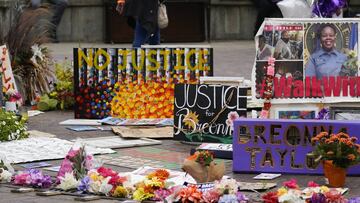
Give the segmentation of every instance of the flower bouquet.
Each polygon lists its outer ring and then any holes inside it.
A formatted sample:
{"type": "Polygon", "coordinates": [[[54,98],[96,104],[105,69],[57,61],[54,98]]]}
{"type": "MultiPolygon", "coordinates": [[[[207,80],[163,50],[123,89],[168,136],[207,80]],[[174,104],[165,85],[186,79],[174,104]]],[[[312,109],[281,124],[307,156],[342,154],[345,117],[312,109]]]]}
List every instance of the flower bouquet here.
{"type": "Polygon", "coordinates": [[[345,182],[346,172],[347,168],[360,162],[360,145],[356,144],[357,138],[355,137],[351,137],[347,134],[341,132],[337,134],[329,134],[326,132],[322,132],[312,139],[312,142],[317,144],[313,153],[318,156],[319,156],[318,160],[323,160],[325,177],[329,178],[329,184],[335,187],[339,187],[343,186],[345,182]]]}
{"type": "Polygon", "coordinates": [[[40,170],[34,169],[31,169],[21,172],[14,176],[14,181],[12,182],[16,185],[26,186],[38,188],[49,188],[51,187],[53,182],[52,181],[51,177],[48,175],[44,175],[40,170]]]}
{"type": "Polygon", "coordinates": [[[93,167],[93,157],[92,155],[88,155],[85,150],[85,146],[84,146],[78,142],[76,142],[72,148],[70,150],[66,156],[62,163],[59,171],[57,175],[57,182],[65,181],[70,181],[71,179],[71,174],[75,180],[80,180],[84,178],[87,174],[93,167]]]}
{"type": "Polygon", "coordinates": [[[28,137],[27,128],[25,124],[25,119],[24,117],[20,118],[16,116],[14,112],[8,112],[0,109],[0,141],[8,141],[21,139],[26,138],[28,137]]]}
{"type": "Polygon", "coordinates": [[[191,156],[186,159],[183,164],[182,169],[186,172],[188,173],[199,183],[211,182],[215,180],[221,180],[224,174],[225,170],[224,161],[219,164],[215,163],[213,154],[211,152],[207,151],[197,151],[191,156]]]}
{"type": "Polygon", "coordinates": [[[308,182],[308,187],[303,190],[301,190],[297,183],[296,179],[292,179],[283,183],[283,187],[280,188],[276,191],[269,192],[262,196],[262,200],[266,203],[290,203],[288,202],[295,203],[344,203],[348,201],[342,196],[343,190],[340,188],[331,188],[331,189],[326,186],[321,186],[312,181],[308,182]]]}

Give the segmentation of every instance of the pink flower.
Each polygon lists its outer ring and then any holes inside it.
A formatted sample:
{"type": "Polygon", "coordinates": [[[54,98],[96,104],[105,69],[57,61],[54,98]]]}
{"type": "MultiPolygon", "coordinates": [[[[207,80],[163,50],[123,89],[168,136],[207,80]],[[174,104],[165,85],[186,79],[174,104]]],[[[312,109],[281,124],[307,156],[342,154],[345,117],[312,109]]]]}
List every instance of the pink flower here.
{"type": "Polygon", "coordinates": [[[21,185],[30,184],[31,180],[30,175],[29,173],[20,173],[22,174],[15,175],[14,180],[14,184],[17,185],[21,185]]]}
{"type": "Polygon", "coordinates": [[[66,157],[68,159],[74,158],[79,152],[79,150],[75,150],[71,149],[68,153],[66,157]]]}
{"type": "Polygon", "coordinates": [[[91,170],[93,166],[93,156],[91,155],[87,155],[85,159],[85,166],[87,170],[91,170]]]}
{"type": "Polygon", "coordinates": [[[287,181],[283,182],[283,185],[288,188],[293,189],[297,189],[300,187],[297,185],[297,181],[294,179],[289,180],[291,181],[287,181]]]}
{"type": "Polygon", "coordinates": [[[238,113],[235,111],[231,111],[230,113],[229,111],[228,118],[230,121],[233,121],[239,118],[240,117],[238,113]]]}
{"type": "Polygon", "coordinates": [[[97,169],[97,171],[101,176],[106,177],[113,177],[118,175],[118,173],[109,168],[101,167],[97,169]]]}
{"type": "Polygon", "coordinates": [[[218,202],[219,198],[220,198],[220,194],[216,191],[218,190],[213,189],[211,190],[209,190],[204,193],[203,192],[203,197],[202,197],[205,203],[213,203],[218,202]]]}
{"type": "Polygon", "coordinates": [[[57,180],[60,181],[59,177],[60,179],[60,177],[64,177],[66,173],[71,173],[73,170],[72,163],[70,162],[71,161],[65,158],[62,163],[59,171],[57,175],[57,180]]]}
{"type": "Polygon", "coordinates": [[[308,183],[308,187],[319,187],[319,185],[313,181],[309,181],[308,183]]]}

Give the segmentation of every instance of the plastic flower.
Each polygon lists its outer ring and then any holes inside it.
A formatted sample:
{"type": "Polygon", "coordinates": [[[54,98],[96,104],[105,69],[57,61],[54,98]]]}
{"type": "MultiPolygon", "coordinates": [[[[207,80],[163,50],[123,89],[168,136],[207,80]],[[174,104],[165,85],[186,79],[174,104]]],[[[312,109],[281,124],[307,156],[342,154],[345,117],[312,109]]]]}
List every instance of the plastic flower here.
{"type": "Polygon", "coordinates": [[[11,181],[12,175],[10,172],[2,168],[0,168],[0,182],[2,181],[9,182],[11,181]]]}
{"type": "Polygon", "coordinates": [[[133,194],[133,199],[135,200],[142,201],[148,199],[149,199],[155,196],[155,195],[151,193],[145,192],[145,189],[141,187],[137,189],[133,194]]]}
{"type": "Polygon", "coordinates": [[[85,176],[80,182],[80,183],[77,189],[80,191],[88,191],[90,185],[90,181],[91,181],[89,176],[85,176]]]}
{"type": "Polygon", "coordinates": [[[205,203],[213,203],[218,202],[218,201],[220,197],[220,196],[219,192],[215,189],[210,189],[212,190],[209,190],[203,193],[203,197],[202,197],[205,203]]]}
{"type": "Polygon", "coordinates": [[[299,187],[297,184],[297,183],[296,179],[290,179],[292,180],[283,182],[283,185],[288,188],[293,189],[298,189],[299,187]]]}
{"type": "Polygon", "coordinates": [[[117,186],[113,192],[112,196],[115,197],[122,198],[126,197],[128,193],[125,187],[121,186],[117,186]]]}
{"type": "Polygon", "coordinates": [[[56,187],[66,191],[69,190],[77,188],[79,184],[79,181],[76,180],[73,174],[74,173],[66,173],[64,177],[60,177],[60,184],[56,187]]]}
{"type": "Polygon", "coordinates": [[[319,185],[313,181],[309,181],[307,185],[309,186],[307,187],[319,187],[319,185]]]}
{"type": "Polygon", "coordinates": [[[238,203],[238,200],[236,195],[232,194],[228,194],[221,196],[218,202],[221,203],[238,203]]]}

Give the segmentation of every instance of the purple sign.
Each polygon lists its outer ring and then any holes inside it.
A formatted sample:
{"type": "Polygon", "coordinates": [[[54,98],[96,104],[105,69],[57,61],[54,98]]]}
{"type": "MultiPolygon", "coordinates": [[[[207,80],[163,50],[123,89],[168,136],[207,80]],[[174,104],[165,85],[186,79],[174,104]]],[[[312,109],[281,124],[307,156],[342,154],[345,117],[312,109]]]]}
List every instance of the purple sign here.
{"type": "MultiPolygon", "coordinates": [[[[319,120],[287,120],[255,119],[237,119],[234,123],[233,148],[233,172],[264,172],[295,173],[318,174],[323,173],[322,165],[315,161],[316,157],[312,154],[313,148],[311,143],[311,139],[321,132],[325,131],[331,133],[345,132],[352,136],[356,137],[360,139],[360,121],[341,121],[319,120]]],[[[348,174],[356,175],[360,175],[360,165],[348,168],[348,174]]]]}

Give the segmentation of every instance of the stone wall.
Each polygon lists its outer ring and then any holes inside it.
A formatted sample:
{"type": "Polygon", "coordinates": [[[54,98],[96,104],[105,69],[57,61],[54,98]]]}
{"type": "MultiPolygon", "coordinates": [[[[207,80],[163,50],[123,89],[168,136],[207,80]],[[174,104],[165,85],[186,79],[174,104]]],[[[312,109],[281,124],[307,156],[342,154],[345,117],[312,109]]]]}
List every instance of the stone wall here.
{"type": "MultiPolygon", "coordinates": [[[[61,42],[105,42],[106,28],[105,15],[106,9],[105,2],[109,0],[69,0],[69,6],[65,11],[63,18],[58,28],[58,37],[61,42]]],[[[211,40],[244,40],[253,39],[254,25],[257,15],[257,11],[250,0],[208,0],[210,3],[210,36],[211,40]]],[[[7,33],[14,19],[16,4],[24,5],[25,0],[0,0],[0,36],[7,33]]],[[[360,13],[360,0],[351,0],[351,9],[360,13]]],[[[191,0],[175,0],[179,2],[185,2],[191,0]]]]}

